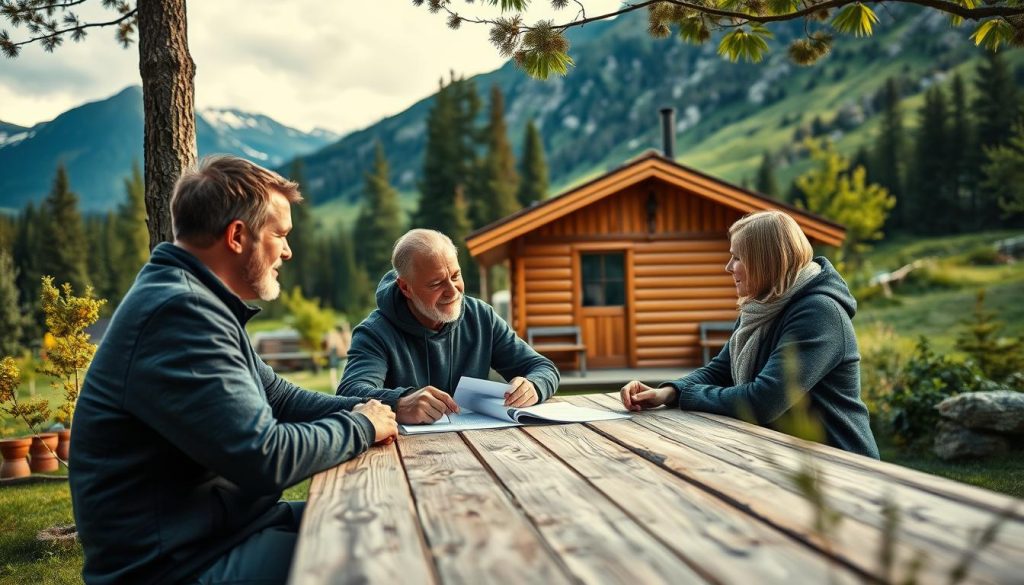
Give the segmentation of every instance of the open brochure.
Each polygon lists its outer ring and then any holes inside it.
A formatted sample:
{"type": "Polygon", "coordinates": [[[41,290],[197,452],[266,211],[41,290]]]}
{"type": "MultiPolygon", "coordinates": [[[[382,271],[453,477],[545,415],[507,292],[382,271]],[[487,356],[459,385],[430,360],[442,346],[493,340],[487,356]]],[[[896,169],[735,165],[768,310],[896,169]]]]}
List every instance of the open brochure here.
{"type": "Polygon", "coordinates": [[[453,395],[462,412],[448,414],[432,424],[418,425],[400,424],[402,435],[512,427],[530,424],[587,422],[630,418],[628,415],[604,410],[581,407],[562,402],[549,402],[528,407],[515,408],[504,405],[504,395],[512,388],[509,384],[462,376],[453,395]]]}

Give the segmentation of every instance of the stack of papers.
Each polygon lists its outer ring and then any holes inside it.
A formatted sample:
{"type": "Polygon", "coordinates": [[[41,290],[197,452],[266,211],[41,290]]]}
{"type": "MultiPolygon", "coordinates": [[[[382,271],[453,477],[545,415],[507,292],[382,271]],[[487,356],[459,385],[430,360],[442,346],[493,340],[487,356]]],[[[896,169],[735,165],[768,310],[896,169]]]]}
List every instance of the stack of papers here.
{"type": "Polygon", "coordinates": [[[448,414],[432,424],[418,425],[400,424],[400,431],[404,435],[512,427],[527,424],[564,423],[627,419],[630,415],[603,410],[581,407],[561,402],[551,402],[528,407],[515,408],[504,405],[504,394],[512,389],[509,384],[468,377],[461,377],[453,397],[462,412],[448,414]]]}

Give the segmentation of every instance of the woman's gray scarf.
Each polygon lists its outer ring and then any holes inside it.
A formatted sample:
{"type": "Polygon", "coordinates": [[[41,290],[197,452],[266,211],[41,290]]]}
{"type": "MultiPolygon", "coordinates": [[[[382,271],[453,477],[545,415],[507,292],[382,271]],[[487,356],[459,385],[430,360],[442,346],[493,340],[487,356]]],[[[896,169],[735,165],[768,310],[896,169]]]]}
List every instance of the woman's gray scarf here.
{"type": "Polygon", "coordinates": [[[753,370],[758,351],[771,324],[793,297],[821,272],[821,266],[812,260],[800,270],[792,286],[782,295],[768,302],[749,300],[740,307],[740,324],[731,336],[729,343],[731,370],[734,384],[738,385],[752,381],[756,374],[753,370]]]}

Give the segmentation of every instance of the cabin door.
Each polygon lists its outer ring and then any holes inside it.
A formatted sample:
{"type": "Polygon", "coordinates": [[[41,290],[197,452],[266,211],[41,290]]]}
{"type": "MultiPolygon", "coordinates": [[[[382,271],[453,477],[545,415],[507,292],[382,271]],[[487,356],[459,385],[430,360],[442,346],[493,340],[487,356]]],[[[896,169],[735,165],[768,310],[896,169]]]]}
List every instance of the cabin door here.
{"type": "Polygon", "coordinates": [[[627,299],[625,262],[627,255],[623,250],[581,252],[579,258],[579,277],[580,289],[577,294],[578,310],[583,341],[587,348],[588,366],[600,368],[626,367],[628,363],[629,340],[626,322],[627,299]]]}

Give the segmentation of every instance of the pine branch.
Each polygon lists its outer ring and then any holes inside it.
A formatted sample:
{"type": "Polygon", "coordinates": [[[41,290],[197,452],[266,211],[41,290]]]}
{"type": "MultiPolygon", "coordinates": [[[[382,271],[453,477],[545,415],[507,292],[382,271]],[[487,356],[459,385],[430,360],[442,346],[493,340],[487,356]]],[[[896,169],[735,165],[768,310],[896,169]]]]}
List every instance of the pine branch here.
{"type": "MultiPolygon", "coordinates": [[[[19,42],[10,41],[6,31],[0,31],[0,49],[6,56],[11,58],[16,57],[19,51],[18,47],[41,41],[45,50],[52,51],[60,43],[62,35],[70,33],[76,41],[84,37],[85,30],[91,28],[99,28],[118,25],[125,26],[129,20],[136,16],[138,9],[136,8],[122,14],[119,18],[105,22],[88,23],[83,25],[72,26],[64,29],[56,30],[55,22],[49,25],[55,30],[50,33],[34,37],[19,42]]],[[[38,26],[32,27],[33,23],[29,23],[30,30],[38,30],[38,26]]],[[[79,2],[85,0],[74,0],[79,2]]]]}

